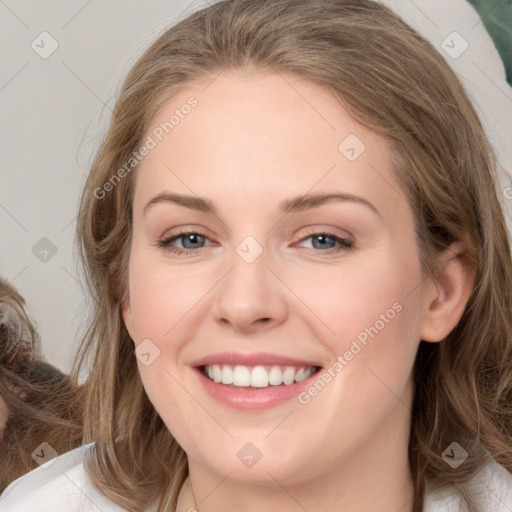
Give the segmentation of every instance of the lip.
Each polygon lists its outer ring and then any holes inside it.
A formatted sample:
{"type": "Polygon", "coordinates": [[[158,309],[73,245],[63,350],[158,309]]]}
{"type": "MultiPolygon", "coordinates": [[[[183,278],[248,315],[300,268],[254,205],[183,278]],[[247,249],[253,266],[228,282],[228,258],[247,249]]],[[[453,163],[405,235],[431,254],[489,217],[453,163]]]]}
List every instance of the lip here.
{"type": "Polygon", "coordinates": [[[250,366],[270,366],[274,365],[285,366],[313,366],[320,367],[323,365],[316,361],[309,361],[296,359],[281,355],[261,352],[248,354],[231,352],[224,352],[209,355],[191,363],[190,366],[195,368],[208,365],[220,364],[250,366]]]}
{"type": "Polygon", "coordinates": [[[208,395],[221,404],[240,410],[261,410],[275,407],[295,398],[315,380],[322,369],[322,365],[315,362],[296,359],[269,353],[243,354],[238,353],[218,353],[207,356],[192,363],[193,371],[201,387],[208,395]],[[290,366],[314,366],[320,369],[303,381],[289,385],[270,386],[265,388],[232,387],[214,382],[204,375],[202,370],[205,365],[222,364],[253,366],[269,366],[273,365],[290,366]]]}

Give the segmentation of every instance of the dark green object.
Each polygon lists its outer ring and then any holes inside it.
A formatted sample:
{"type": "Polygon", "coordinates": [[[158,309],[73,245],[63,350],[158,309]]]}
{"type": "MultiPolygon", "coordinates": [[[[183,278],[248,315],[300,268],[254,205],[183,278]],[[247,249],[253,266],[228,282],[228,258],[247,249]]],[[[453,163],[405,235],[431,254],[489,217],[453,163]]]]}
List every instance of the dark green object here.
{"type": "Polygon", "coordinates": [[[507,80],[512,86],[512,0],[468,0],[471,5],[477,10],[501,57],[505,66],[507,80]]]}

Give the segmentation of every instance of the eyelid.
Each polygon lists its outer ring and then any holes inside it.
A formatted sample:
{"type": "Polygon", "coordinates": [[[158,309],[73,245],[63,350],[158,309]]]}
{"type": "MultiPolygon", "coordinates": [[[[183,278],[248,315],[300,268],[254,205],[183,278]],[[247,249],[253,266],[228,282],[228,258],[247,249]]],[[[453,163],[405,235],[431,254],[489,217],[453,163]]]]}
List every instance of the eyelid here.
{"type": "Polygon", "coordinates": [[[191,233],[199,234],[210,239],[214,238],[210,235],[210,231],[206,229],[201,226],[192,224],[190,225],[178,226],[178,227],[165,230],[163,234],[159,236],[159,240],[164,240],[181,236],[191,233]]]}
{"type": "Polygon", "coordinates": [[[355,247],[355,243],[349,238],[337,235],[337,234],[330,231],[313,230],[312,232],[304,236],[297,242],[292,245],[295,246],[304,242],[309,239],[321,236],[325,236],[332,239],[337,243],[337,247],[321,250],[313,247],[309,248],[305,248],[308,252],[312,251],[315,255],[322,256],[334,255],[353,250],[355,247]]]}
{"type": "MultiPolygon", "coordinates": [[[[167,229],[158,239],[159,241],[180,238],[180,236],[184,236],[191,233],[200,235],[212,241],[212,236],[209,235],[207,230],[197,225],[187,225],[176,228],[178,231],[173,232],[172,228],[170,234],[167,229]]],[[[312,227],[308,226],[304,228],[305,232],[303,233],[298,241],[303,241],[307,236],[325,234],[330,235],[349,241],[353,243],[353,236],[349,233],[345,231],[345,234],[339,234],[334,231],[340,228],[327,227],[329,228],[321,227],[312,227]]]]}
{"type": "MultiPolygon", "coordinates": [[[[201,253],[201,249],[205,249],[219,244],[201,229],[195,229],[191,226],[187,228],[180,228],[180,231],[160,237],[155,245],[167,251],[176,255],[197,255],[201,253]],[[190,234],[198,235],[211,243],[194,249],[174,247],[171,243],[190,234]]],[[[322,236],[333,239],[338,245],[334,248],[325,249],[311,248],[304,248],[315,253],[320,256],[324,256],[346,252],[354,249],[355,244],[352,235],[348,237],[336,234],[333,230],[308,227],[299,240],[291,245],[294,247],[310,238],[318,237],[322,236]]]]}
{"type": "Polygon", "coordinates": [[[218,245],[219,244],[214,241],[210,239],[212,238],[201,230],[197,229],[186,229],[178,232],[174,234],[164,235],[158,239],[155,245],[167,249],[172,252],[189,253],[198,253],[199,249],[203,249],[207,247],[218,245]],[[191,234],[198,235],[213,243],[204,246],[197,249],[191,249],[174,247],[169,244],[174,241],[184,237],[191,234]]]}
{"type": "Polygon", "coordinates": [[[298,241],[293,244],[294,245],[301,242],[310,237],[313,236],[325,235],[340,240],[342,240],[348,243],[352,246],[355,246],[355,237],[346,231],[343,233],[339,233],[340,229],[332,227],[323,227],[317,226],[311,227],[307,226],[309,227],[304,228],[305,230],[298,241]]]}

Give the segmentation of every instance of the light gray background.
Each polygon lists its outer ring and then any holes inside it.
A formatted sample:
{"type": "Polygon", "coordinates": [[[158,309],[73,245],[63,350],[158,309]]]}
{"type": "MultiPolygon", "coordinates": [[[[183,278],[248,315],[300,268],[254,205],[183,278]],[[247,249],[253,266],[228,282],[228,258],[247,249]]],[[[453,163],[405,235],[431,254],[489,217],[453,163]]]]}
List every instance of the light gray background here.
{"type": "MultiPolygon", "coordinates": [[[[167,27],[208,3],[204,0],[138,1],[60,0],[0,0],[0,127],[2,154],[0,164],[0,274],[12,282],[27,300],[29,313],[37,324],[42,338],[44,352],[50,362],[65,371],[69,370],[78,344],[85,330],[88,307],[81,286],[73,242],[79,195],[95,151],[107,125],[121,79],[139,54],[167,27]],[[41,32],[48,32],[59,46],[48,58],[42,58],[31,46],[34,40],[40,52],[48,51],[51,40],[41,32]],[[47,241],[41,238],[49,239],[57,251],[53,256],[47,241]]],[[[510,140],[512,129],[512,90],[506,83],[501,61],[476,12],[462,0],[384,0],[434,44],[463,80],[473,99],[504,169],[499,188],[508,220],[512,225],[512,151],[510,140]],[[464,47],[466,40],[468,49],[455,58],[446,52],[446,44],[456,53],[464,47]]]]}

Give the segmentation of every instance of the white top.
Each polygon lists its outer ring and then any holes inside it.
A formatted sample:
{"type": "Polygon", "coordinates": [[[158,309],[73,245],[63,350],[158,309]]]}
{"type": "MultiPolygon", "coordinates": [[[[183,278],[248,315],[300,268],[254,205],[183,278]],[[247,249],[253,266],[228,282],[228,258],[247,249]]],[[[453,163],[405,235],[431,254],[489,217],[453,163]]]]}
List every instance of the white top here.
{"type": "MultiPolygon", "coordinates": [[[[86,473],[83,461],[85,453],[93,447],[92,443],[73,450],[57,457],[13,482],[0,497],[0,512],[127,512],[124,508],[114,503],[93,486],[86,473]]],[[[512,476],[503,466],[492,460],[467,484],[477,491],[481,496],[479,510],[487,512],[510,512],[512,508],[512,476]]],[[[466,512],[453,488],[447,487],[434,491],[427,482],[424,512],[466,512]]],[[[156,502],[144,512],[156,512],[158,506],[156,502]]]]}
{"type": "MultiPolygon", "coordinates": [[[[63,454],[49,461],[11,483],[0,496],[0,512],[126,512],[126,509],[114,503],[100,492],[92,483],[86,473],[84,463],[85,454],[92,448],[94,443],[90,443],[63,454]]],[[[145,512],[156,512],[157,508],[156,505],[150,508],[145,512]]]]}

